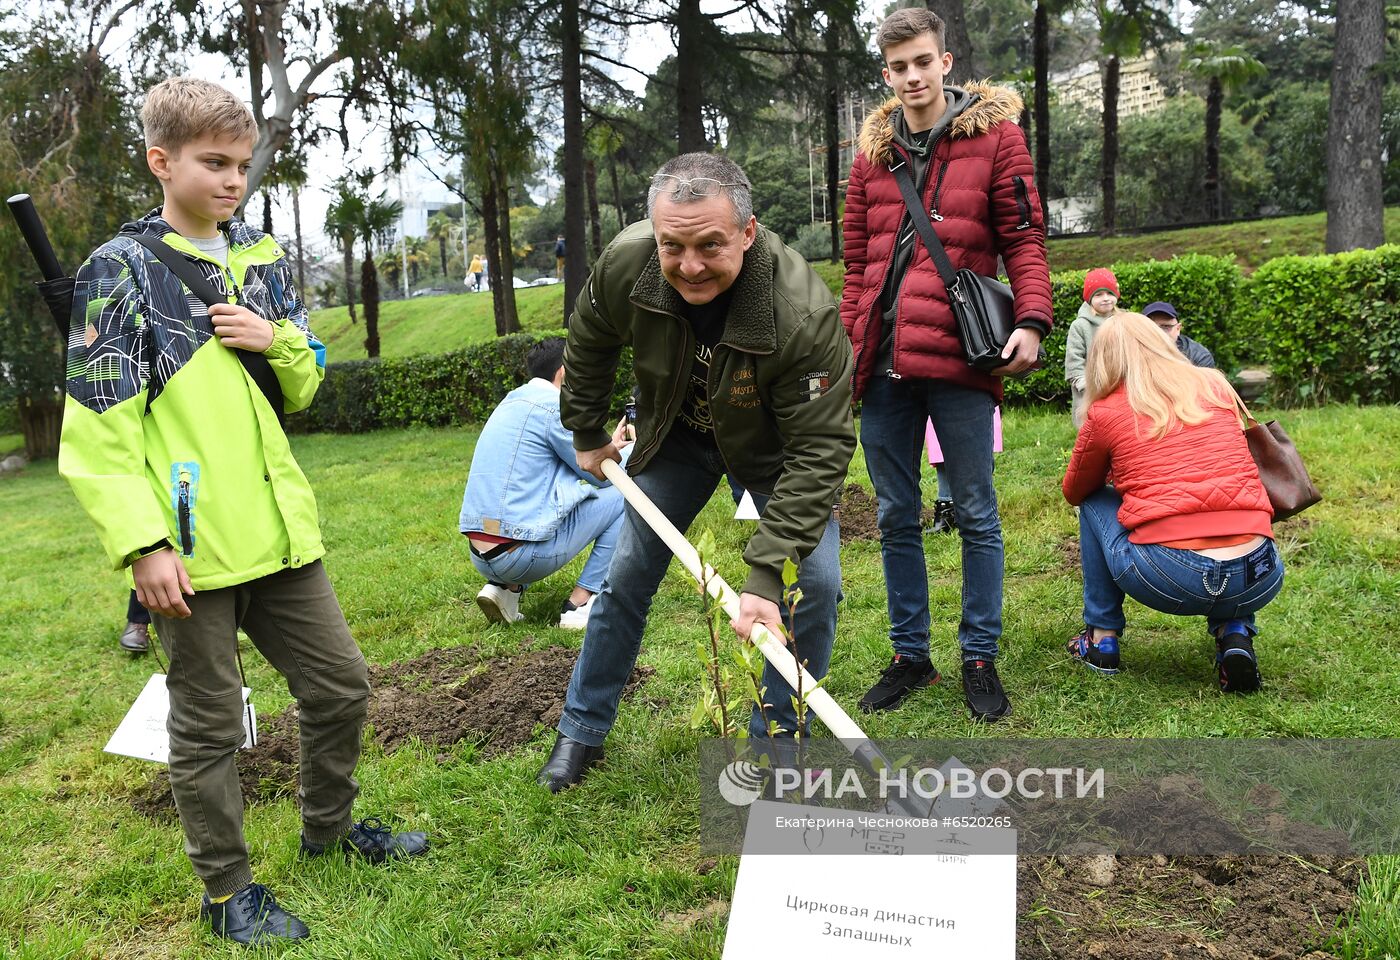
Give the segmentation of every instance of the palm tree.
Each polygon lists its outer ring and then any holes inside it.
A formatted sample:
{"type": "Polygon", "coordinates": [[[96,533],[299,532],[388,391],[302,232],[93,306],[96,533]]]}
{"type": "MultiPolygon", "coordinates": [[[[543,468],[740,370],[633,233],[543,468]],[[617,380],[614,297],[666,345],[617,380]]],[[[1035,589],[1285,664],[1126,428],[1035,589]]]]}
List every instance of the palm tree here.
{"type": "Polygon", "coordinates": [[[334,182],[334,198],[327,210],[324,228],[326,233],[339,241],[344,256],[344,276],[346,301],[351,324],[356,323],[354,280],[354,246],[359,230],[359,223],[363,215],[364,199],[355,191],[346,178],[342,177],[334,182]]]}
{"type": "Polygon", "coordinates": [[[427,239],[438,244],[439,260],[442,276],[446,277],[448,273],[448,260],[447,247],[449,240],[455,240],[457,233],[457,224],[442,211],[438,211],[429,220],[427,226],[427,239]]]}
{"type": "Polygon", "coordinates": [[[391,290],[397,287],[401,278],[402,266],[399,251],[391,248],[381,252],[378,256],[376,264],[377,269],[391,290]]]}
{"type": "Polygon", "coordinates": [[[431,271],[433,259],[429,250],[427,237],[408,237],[406,244],[405,259],[408,267],[410,284],[416,286],[422,273],[431,271]]]}
{"type": "Polygon", "coordinates": [[[368,358],[379,357],[379,342],[378,327],[380,295],[378,277],[373,248],[376,243],[381,243],[391,233],[401,214],[402,207],[399,202],[390,200],[382,192],[379,198],[364,203],[357,227],[357,232],[363,244],[363,257],[361,265],[361,292],[366,322],[366,336],[365,345],[368,358]]]}
{"type": "Polygon", "coordinates": [[[1193,46],[1185,66],[1188,72],[1207,82],[1208,90],[1206,101],[1206,170],[1204,184],[1208,220],[1217,220],[1223,216],[1219,170],[1219,138],[1224,91],[1235,89],[1249,80],[1261,76],[1267,72],[1263,64],[1238,45],[1223,47],[1213,42],[1199,42],[1193,46]]]}

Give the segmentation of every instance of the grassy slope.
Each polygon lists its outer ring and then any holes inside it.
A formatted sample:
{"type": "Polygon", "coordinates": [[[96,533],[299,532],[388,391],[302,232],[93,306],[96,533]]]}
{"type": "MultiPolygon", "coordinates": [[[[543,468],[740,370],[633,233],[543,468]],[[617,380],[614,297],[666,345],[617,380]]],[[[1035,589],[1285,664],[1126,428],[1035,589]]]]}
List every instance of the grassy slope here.
{"type": "MultiPolygon", "coordinates": [[[[1234,254],[1247,271],[1272,257],[1288,254],[1315,254],[1324,252],[1325,215],[1305,216],[1109,239],[1089,238],[1051,240],[1048,246],[1051,270],[1085,269],[1108,264],[1149,259],[1167,259],[1178,253],[1234,254]]],[[[476,293],[387,302],[382,307],[380,330],[382,354],[387,357],[446,352],[495,335],[490,294],[476,293]]],[[[328,346],[331,361],[365,357],[363,317],[358,325],[350,325],[344,306],[313,312],[312,328],[328,346]]],[[[517,290],[517,306],[524,330],[559,328],[562,324],[563,285],[517,290]]],[[[1400,241],[1400,206],[1386,209],[1386,236],[1393,242],[1400,241]]],[[[839,285],[841,266],[819,261],[813,267],[833,288],[839,285]]]]}
{"type": "MultiPolygon", "coordinates": [[[[685,727],[698,687],[697,600],[674,569],[658,596],[641,659],[658,670],[637,701],[623,706],[606,765],[578,789],[553,799],[531,783],[552,739],[541,729],[530,748],[484,762],[472,747],[404,749],[390,757],[371,749],[361,766],[361,812],[385,812],[432,833],[437,850],[428,860],[383,871],[337,861],[307,865],[295,859],[297,812],[293,800],[251,807],[246,823],[258,876],[315,926],[315,940],[282,956],[313,958],[563,957],[638,958],[719,957],[724,913],[696,920],[694,911],[732,894],[734,861],[697,875],[696,734],[685,727]]],[[[1400,718],[1394,708],[1400,648],[1384,639],[1400,632],[1400,533],[1393,520],[1400,493],[1400,422],[1392,409],[1332,407],[1283,415],[1329,499],[1278,531],[1290,571],[1283,594],[1260,617],[1267,690],[1254,698],[1221,698],[1211,688],[1210,644],[1199,625],[1131,607],[1126,673],[1107,681],[1067,663],[1061,644],[1078,625],[1079,581],[1061,551],[1077,527],[1057,488],[1072,436],[1066,417],[1051,412],[1011,411],[997,476],[1008,547],[1004,677],[1018,709],[1009,721],[985,732],[968,723],[956,681],[931,688],[899,712],[867,720],[872,736],[1397,737],[1400,718]]],[[[11,842],[0,848],[0,955],[33,958],[241,957],[246,954],[209,940],[193,922],[198,894],[173,824],[154,824],[133,812],[124,797],[155,773],[151,765],[98,752],[155,664],[119,655],[115,645],[126,589],[102,561],[92,531],[49,462],[0,482],[0,562],[7,584],[0,601],[0,797],[11,842]]],[[[548,626],[580,562],[527,595],[525,625],[488,628],[471,600],[479,584],[454,526],[474,429],[295,437],[297,453],[318,493],[331,573],[353,632],[372,662],[388,662],[439,646],[469,644],[487,656],[582,639],[548,626]]],[[[861,542],[843,551],[846,597],[829,691],[851,706],[889,657],[878,546],[861,542]]],[[[1341,956],[1375,958],[1400,951],[1400,860],[1380,859],[1341,956]]],[[[936,662],[954,662],[959,565],[955,538],[928,538],[936,662]]],[[[720,495],[696,524],[717,531],[724,574],[738,576],[744,530],[720,495]]],[[[269,716],[289,701],[278,679],[251,649],[245,659],[259,712],[269,716]]],[[[867,484],[858,454],[851,479],[867,484]]]]}
{"type": "MultiPolygon", "coordinates": [[[[1326,215],[1317,214],[1104,239],[1091,237],[1083,238],[1051,239],[1048,246],[1051,270],[1086,269],[1111,263],[1170,258],[1179,253],[1196,253],[1227,256],[1232,254],[1248,273],[1270,258],[1286,255],[1312,255],[1325,253],[1326,215]]],[[[1385,235],[1388,242],[1400,242],[1400,207],[1390,207],[1385,210],[1385,235]]]]}
{"type": "MultiPolygon", "coordinates": [[[[487,292],[393,300],[380,305],[380,326],[381,354],[386,357],[448,352],[495,336],[495,327],[491,295],[487,292]]],[[[343,306],[314,311],[311,316],[312,329],[327,346],[329,361],[365,359],[363,306],[357,305],[358,324],[350,323],[347,309],[343,306]]],[[[516,293],[516,303],[522,327],[527,330],[562,328],[563,285],[557,284],[549,287],[520,289],[516,293]]]]}

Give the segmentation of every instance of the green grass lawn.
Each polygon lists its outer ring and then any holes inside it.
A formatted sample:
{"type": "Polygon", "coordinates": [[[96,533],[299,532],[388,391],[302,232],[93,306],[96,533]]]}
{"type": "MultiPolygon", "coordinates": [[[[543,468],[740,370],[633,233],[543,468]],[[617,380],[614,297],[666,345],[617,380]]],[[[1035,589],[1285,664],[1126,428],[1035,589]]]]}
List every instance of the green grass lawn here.
{"type": "MultiPolygon", "coordinates": [[[[482,292],[388,301],[381,304],[379,326],[382,356],[393,357],[449,352],[496,336],[491,294],[482,292]]],[[[347,308],[342,306],[313,311],[310,318],[311,328],[327,346],[329,362],[366,358],[363,306],[357,305],[357,323],[350,323],[347,308]]],[[[526,330],[557,329],[563,326],[563,284],[536,288],[524,288],[516,291],[516,304],[522,327],[526,330]]]]}
{"type": "MultiPolygon", "coordinates": [[[[1267,259],[1280,256],[1324,253],[1325,214],[1313,215],[1111,238],[1050,239],[1047,247],[1051,271],[1085,269],[1120,262],[1162,259],[1185,253],[1233,255],[1246,271],[1251,271],[1267,259]]],[[[386,357],[448,352],[496,335],[490,293],[483,292],[392,301],[382,304],[380,323],[381,354],[386,357]]],[[[311,327],[326,345],[330,362],[365,358],[362,309],[358,324],[351,324],[345,306],[313,311],[311,327]]],[[[517,290],[516,300],[522,326],[527,331],[562,327],[563,285],[517,290]]],[[[842,266],[819,260],[812,265],[832,289],[840,289],[842,266]]],[[[1385,210],[1386,236],[1390,242],[1400,242],[1400,206],[1385,210]]]]}
{"type": "MultiPolygon", "coordinates": [[[[723,905],[733,891],[736,860],[698,872],[697,734],[686,725],[700,682],[697,599],[674,567],[654,606],[641,661],[657,670],[638,699],[624,704],[605,764],[579,788],[553,798],[532,784],[553,737],[542,728],[525,749],[485,760],[472,745],[410,747],[388,756],[372,746],[360,766],[361,812],[384,812],[433,835],[430,857],[385,871],[337,860],[307,864],[295,858],[299,819],[294,799],[251,806],[246,825],[257,876],[313,926],[314,939],[281,955],[310,958],[569,957],[608,958],[717,958],[724,938],[723,905]]],[[[1106,681],[1066,661],[1062,642],[1079,627],[1079,577],[1062,550],[1077,526],[1058,489],[1073,434],[1065,414],[1009,409],[996,473],[1007,540],[1006,626],[1001,671],[1017,709],[1009,720],[985,731],[969,723],[956,680],[930,688],[897,712],[863,720],[876,737],[1397,737],[1400,615],[1400,419],[1393,408],[1328,408],[1283,414],[1327,500],[1276,530],[1289,567],[1285,590],[1260,616],[1264,692],[1249,698],[1219,696],[1211,683],[1211,643],[1199,624],[1130,607],[1124,673],[1106,681]]],[[[0,482],[0,568],[0,801],[7,839],[0,854],[0,956],[39,958],[239,957],[244,954],[207,936],[194,921],[199,892],[174,823],[154,823],[133,811],[127,796],[156,773],[155,765],[103,755],[100,749],[155,665],[117,652],[127,588],[104,564],[93,531],[49,461],[0,482]]],[[[298,456],[318,493],[331,573],[352,630],[371,662],[384,663],[442,646],[470,645],[487,657],[582,640],[550,626],[580,562],[526,594],[524,625],[487,626],[472,600],[479,581],[455,522],[475,428],[294,437],[298,456]]],[[[845,596],[829,690],[849,710],[889,658],[878,545],[857,542],[843,551],[845,596]]],[[[1340,957],[1377,959],[1400,954],[1400,859],[1376,858],[1355,915],[1333,948],[1340,957]]],[[[959,561],[955,538],[928,538],[936,664],[955,663],[959,561]]],[[[721,572],[738,582],[745,529],[721,492],[696,524],[716,531],[721,572]]],[[[244,642],[259,715],[269,718],[290,701],[277,676],[244,642]]],[[[869,486],[858,454],[851,479],[869,486]]]]}

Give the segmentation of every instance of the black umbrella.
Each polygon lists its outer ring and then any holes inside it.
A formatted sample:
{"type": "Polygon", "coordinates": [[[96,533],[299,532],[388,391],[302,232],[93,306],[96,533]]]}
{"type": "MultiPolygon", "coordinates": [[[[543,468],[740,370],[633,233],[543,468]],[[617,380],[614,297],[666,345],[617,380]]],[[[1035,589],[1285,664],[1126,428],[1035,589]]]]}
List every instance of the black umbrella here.
{"type": "Polygon", "coordinates": [[[46,231],[29,194],[19,194],[10,197],[7,202],[13,216],[45,280],[35,283],[52,316],[61,338],[66,341],[68,337],[75,282],[73,277],[65,275],[54,253],[46,231]]]}

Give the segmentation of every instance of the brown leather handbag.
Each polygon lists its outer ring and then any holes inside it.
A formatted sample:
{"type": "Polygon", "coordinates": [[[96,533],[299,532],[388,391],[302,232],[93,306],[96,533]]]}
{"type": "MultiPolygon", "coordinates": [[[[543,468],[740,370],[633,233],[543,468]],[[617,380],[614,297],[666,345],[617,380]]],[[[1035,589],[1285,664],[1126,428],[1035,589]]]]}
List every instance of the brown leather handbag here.
{"type": "Polygon", "coordinates": [[[1242,400],[1236,394],[1236,401],[1248,425],[1244,432],[1250,453],[1258,468],[1259,475],[1273,508],[1275,522],[1288,519],[1322,500],[1322,495],[1312,481],[1296,447],[1281,425],[1275,420],[1260,424],[1250,413],[1242,400]]]}

